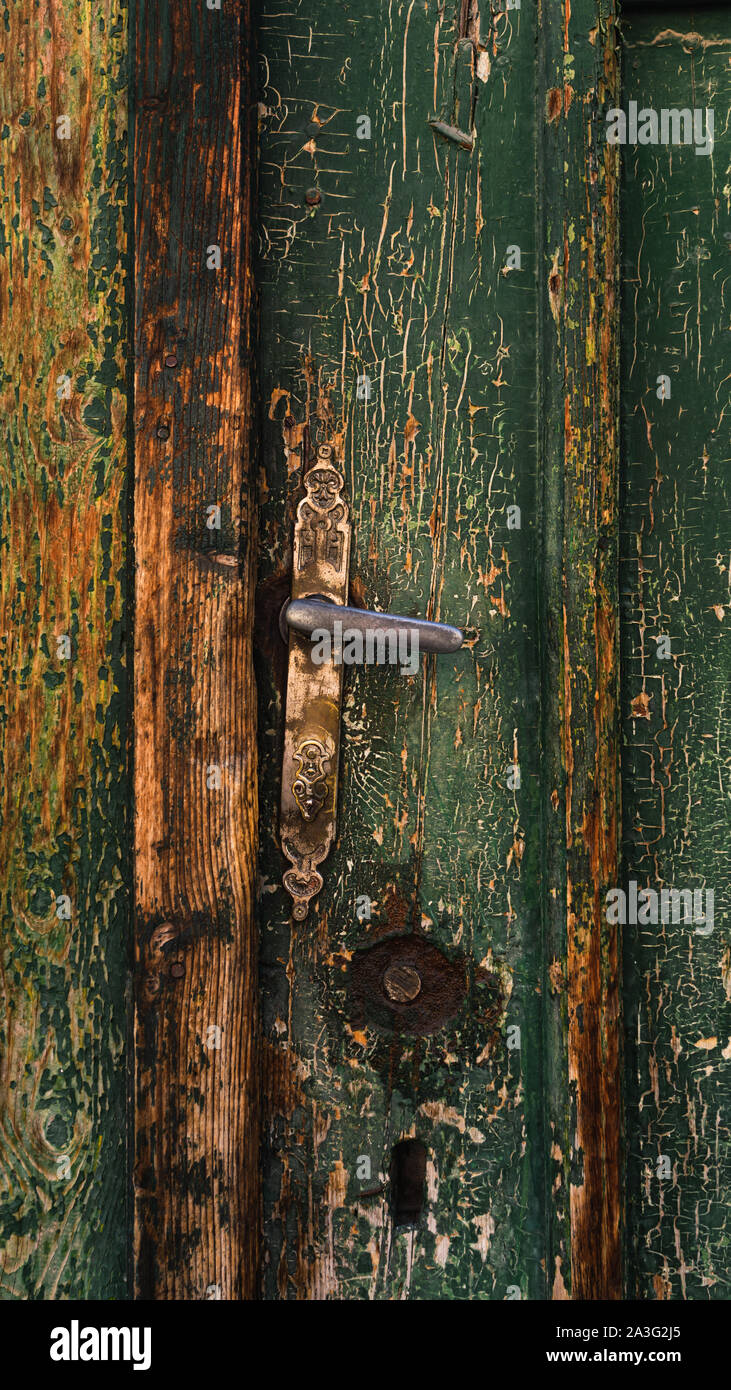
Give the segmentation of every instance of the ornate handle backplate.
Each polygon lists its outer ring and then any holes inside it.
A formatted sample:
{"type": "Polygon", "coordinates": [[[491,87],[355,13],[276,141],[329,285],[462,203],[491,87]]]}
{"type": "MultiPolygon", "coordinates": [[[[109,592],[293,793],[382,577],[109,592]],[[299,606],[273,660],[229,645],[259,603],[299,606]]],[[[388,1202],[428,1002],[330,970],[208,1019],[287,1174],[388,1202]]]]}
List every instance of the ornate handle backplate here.
{"type": "MultiPolygon", "coordinates": [[[[284,886],[293,898],[293,918],[305,920],[311,900],[320,892],[323,881],[318,868],[329,852],[335,837],[343,666],[329,661],[315,664],[310,636],[289,629],[289,658],[280,823],[282,848],[291,865],[283,875],[284,886]]],[[[295,527],[291,596],[293,601],[316,596],[338,606],[347,604],[351,529],[348,508],[342,494],[343,478],[335,465],[338,460],[334,445],[320,445],[316,463],[305,476],[306,497],[298,505],[295,527]]]]}
{"type": "Polygon", "coordinates": [[[344,651],[340,648],[346,624],[348,641],[360,646],[366,663],[401,660],[403,673],[414,676],[420,653],[452,654],[461,648],[465,636],[459,628],[438,622],[347,607],[351,530],[335,445],[320,445],[315,465],[305,475],[306,496],[298,506],[295,528],[291,598],[281,614],[280,626],[290,641],[280,823],[282,848],[290,864],[282,879],[293,900],[293,917],[305,920],[311,902],[324,884],[318,867],[328,854],[335,837],[343,665],[344,651]],[[333,636],[334,644],[324,643],[331,655],[315,657],[314,640],[333,636]]]}

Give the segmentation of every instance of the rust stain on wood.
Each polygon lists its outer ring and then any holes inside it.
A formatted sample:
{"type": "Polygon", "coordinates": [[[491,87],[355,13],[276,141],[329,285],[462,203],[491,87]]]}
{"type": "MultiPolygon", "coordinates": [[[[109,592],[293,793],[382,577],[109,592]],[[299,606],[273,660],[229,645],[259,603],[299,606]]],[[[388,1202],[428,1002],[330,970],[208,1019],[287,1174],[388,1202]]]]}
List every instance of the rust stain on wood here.
{"type": "Polygon", "coordinates": [[[556,1238],[554,1298],[593,1299],[622,1298],[622,1171],[619,935],[604,919],[605,890],[618,882],[619,760],[617,602],[618,447],[617,442],[618,365],[617,262],[618,202],[617,155],[603,143],[594,112],[618,92],[618,70],[612,8],[585,0],[572,6],[565,0],[562,44],[553,27],[547,37],[548,71],[560,72],[571,53],[572,82],[549,89],[547,105],[545,213],[549,244],[546,345],[558,354],[562,392],[547,390],[547,418],[557,437],[555,463],[547,485],[561,520],[546,519],[546,554],[561,565],[560,616],[556,611],[557,586],[548,575],[549,633],[557,631],[549,658],[561,673],[561,717],[548,720],[548,738],[562,771],[563,847],[557,821],[547,821],[554,871],[564,886],[548,909],[555,955],[548,977],[554,986],[556,1043],[565,1035],[568,1106],[562,1101],[560,1052],[553,1060],[557,1088],[547,1099],[560,1142],[562,1178],[556,1190],[556,1238]],[[576,55],[585,37],[591,39],[580,69],[576,55]],[[566,994],[555,988],[565,969],[566,994]]]}

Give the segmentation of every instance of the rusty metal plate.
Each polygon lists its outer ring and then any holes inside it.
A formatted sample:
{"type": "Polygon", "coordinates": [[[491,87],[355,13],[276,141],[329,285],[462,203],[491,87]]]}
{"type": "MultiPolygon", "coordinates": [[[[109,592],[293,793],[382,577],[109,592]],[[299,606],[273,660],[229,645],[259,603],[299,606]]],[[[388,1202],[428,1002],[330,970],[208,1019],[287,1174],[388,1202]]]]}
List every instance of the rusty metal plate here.
{"type": "Polygon", "coordinates": [[[427,1035],[440,1029],[457,1014],[465,998],[467,984],[465,961],[460,959],[451,961],[432,944],[416,934],[387,939],[355,955],[350,965],[349,980],[352,1025],[358,1027],[368,1023],[385,1032],[427,1035]]]}

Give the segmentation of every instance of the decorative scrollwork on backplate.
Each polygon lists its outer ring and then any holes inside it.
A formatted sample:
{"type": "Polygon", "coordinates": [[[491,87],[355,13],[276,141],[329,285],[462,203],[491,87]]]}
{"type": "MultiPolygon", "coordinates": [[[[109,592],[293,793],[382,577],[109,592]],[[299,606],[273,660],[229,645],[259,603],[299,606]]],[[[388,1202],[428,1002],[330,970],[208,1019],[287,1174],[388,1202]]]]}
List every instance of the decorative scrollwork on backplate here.
{"type": "Polygon", "coordinates": [[[292,916],[300,922],[307,917],[311,900],[318,895],[323,885],[323,878],[314,865],[325,857],[329,846],[322,847],[322,852],[309,856],[304,856],[287,840],[283,840],[282,847],[285,854],[294,867],[286,870],[283,876],[283,885],[293,899],[292,916]]]}
{"type": "Polygon", "coordinates": [[[328,776],[330,769],[330,762],[325,748],[321,741],[315,738],[306,738],[293,753],[297,764],[297,775],[293,783],[292,789],[295,800],[304,819],[309,822],[315,821],[326,799],[328,788],[328,776]]]}
{"type": "Polygon", "coordinates": [[[318,452],[318,463],[304,476],[307,495],[298,506],[296,531],[295,570],[301,572],[323,562],[338,572],[342,572],[346,545],[348,511],[341,495],[344,484],[343,476],[328,462],[332,452],[328,446],[322,446],[318,452]]]}

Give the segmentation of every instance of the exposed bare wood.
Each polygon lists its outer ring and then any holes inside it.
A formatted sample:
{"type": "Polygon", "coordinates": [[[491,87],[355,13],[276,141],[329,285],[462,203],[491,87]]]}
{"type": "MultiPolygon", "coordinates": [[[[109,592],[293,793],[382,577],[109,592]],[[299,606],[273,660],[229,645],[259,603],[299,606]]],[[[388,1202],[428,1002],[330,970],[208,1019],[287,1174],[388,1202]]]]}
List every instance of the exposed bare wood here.
{"type": "Polygon", "coordinates": [[[547,926],[549,1004],[546,1017],[547,1111],[552,1204],[548,1262],[554,1298],[613,1299],[622,1297],[623,1164],[621,1106],[620,938],[618,926],[607,923],[604,899],[619,877],[618,552],[618,152],[605,141],[601,113],[619,100],[619,75],[614,0],[561,0],[543,29],[544,132],[541,159],[544,247],[543,279],[542,404],[545,461],[543,521],[544,568],[543,689],[547,787],[544,904],[547,926]]]}
{"type": "Polygon", "coordinates": [[[248,6],[225,0],[221,11],[146,0],[138,6],[136,25],[137,112],[135,146],[136,209],[135,482],[136,627],[135,649],[136,1123],[134,1162],[136,1289],[140,1296],[159,1298],[247,1298],[254,1292],[259,1228],[256,1053],[256,971],[253,912],[257,817],[255,715],[250,657],[255,538],[252,498],[251,59],[248,6]]]}

